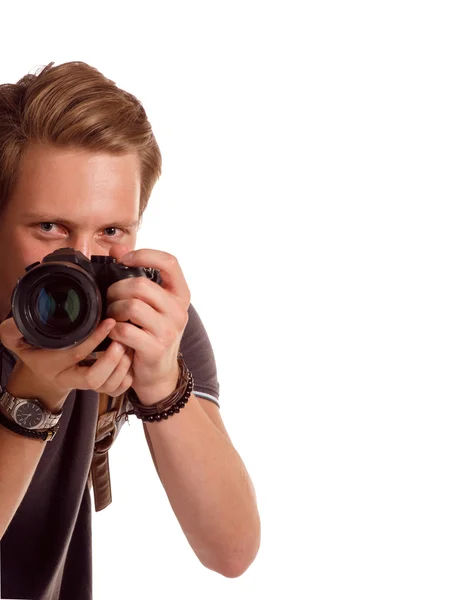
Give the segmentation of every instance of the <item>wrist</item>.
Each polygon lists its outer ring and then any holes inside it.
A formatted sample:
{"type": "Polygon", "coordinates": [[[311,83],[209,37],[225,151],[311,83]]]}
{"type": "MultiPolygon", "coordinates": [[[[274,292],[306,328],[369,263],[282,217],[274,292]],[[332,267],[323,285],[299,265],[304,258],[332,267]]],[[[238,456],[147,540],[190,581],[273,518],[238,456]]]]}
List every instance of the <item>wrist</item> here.
{"type": "Polygon", "coordinates": [[[137,398],[139,399],[140,403],[146,406],[152,406],[166,398],[175,391],[177,382],[177,380],[174,384],[164,385],[147,390],[142,389],[138,388],[137,389],[133,388],[137,398]]]}
{"type": "Polygon", "coordinates": [[[193,389],[193,378],[185,363],[181,353],[178,358],[179,372],[176,383],[170,384],[171,389],[175,389],[164,398],[156,398],[163,390],[167,392],[167,388],[160,388],[159,393],[155,387],[150,395],[141,395],[142,391],[133,387],[129,389],[128,400],[132,406],[132,412],[140,419],[144,421],[159,421],[179,412],[185,406],[188,401],[193,389]]]}
{"type": "Polygon", "coordinates": [[[150,387],[146,388],[139,386],[133,386],[134,391],[141,404],[146,406],[150,406],[162,401],[175,391],[179,383],[180,370],[176,362],[176,372],[170,378],[165,381],[162,381],[150,387]]]}
{"type": "Polygon", "coordinates": [[[55,387],[48,382],[38,377],[22,362],[18,360],[8,380],[6,387],[7,391],[14,396],[22,398],[34,398],[40,401],[44,408],[54,414],[59,412],[62,408],[71,390],[62,390],[55,387]]]}

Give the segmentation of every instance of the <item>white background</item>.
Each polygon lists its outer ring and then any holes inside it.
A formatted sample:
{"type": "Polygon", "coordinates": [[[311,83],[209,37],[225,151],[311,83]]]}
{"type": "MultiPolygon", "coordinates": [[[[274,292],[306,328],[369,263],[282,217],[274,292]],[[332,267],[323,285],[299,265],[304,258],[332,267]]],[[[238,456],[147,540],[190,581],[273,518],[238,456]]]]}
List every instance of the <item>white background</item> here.
{"type": "Polygon", "coordinates": [[[185,540],[156,475],[139,422],[125,427],[111,453],[113,504],[93,517],[96,600],[135,598],[259,599],[273,597],[322,600],[371,599],[472,599],[473,525],[471,371],[472,347],[471,221],[472,181],[472,22],[469,2],[285,1],[193,2],[136,0],[132,2],[39,3],[1,8],[0,82],[11,82],[51,61],[85,60],[144,102],[163,155],[163,173],[150,202],[138,244],[175,253],[183,267],[195,305],[209,333],[217,359],[224,422],[253,479],[257,492],[263,527],[261,552],[243,577],[228,580],[202,567],[185,540]]]}

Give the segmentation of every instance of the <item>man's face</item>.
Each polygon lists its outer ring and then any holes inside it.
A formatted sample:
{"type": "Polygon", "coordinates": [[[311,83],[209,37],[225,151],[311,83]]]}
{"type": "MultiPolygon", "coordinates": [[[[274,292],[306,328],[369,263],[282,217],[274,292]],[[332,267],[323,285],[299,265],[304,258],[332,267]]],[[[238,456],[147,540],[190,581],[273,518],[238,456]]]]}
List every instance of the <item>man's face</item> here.
{"type": "Polygon", "coordinates": [[[0,220],[0,320],[5,319],[10,310],[10,298],[18,277],[23,275],[25,267],[61,247],[71,247],[81,251],[89,259],[92,254],[109,255],[112,244],[123,243],[131,250],[135,247],[139,214],[140,180],[139,159],[135,153],[118,156],[75,149],[64,149],[31,144],[24,153],[17,185],[0,220]]]}

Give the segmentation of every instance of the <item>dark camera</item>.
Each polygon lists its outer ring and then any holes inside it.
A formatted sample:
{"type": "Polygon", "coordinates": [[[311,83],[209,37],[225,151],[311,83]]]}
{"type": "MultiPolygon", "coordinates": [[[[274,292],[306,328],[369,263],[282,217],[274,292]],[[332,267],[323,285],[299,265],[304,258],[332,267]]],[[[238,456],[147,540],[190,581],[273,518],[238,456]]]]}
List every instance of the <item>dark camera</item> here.
{"type": "MultiPolygon", "coordinates": [[[[130,267],[118,262],[111,256],[93,255],[90,260],[82,253],[72,248],[61,248],[45,256],[41,262],[36,262],[26,267],[26,274],[19,278],[11,299],[12,315],[16,324],[28,343],[41,348],[54,349],[63,349],[82,343],[91,335],[101,321],[106,318],[107,303],[106,298],[108,288],[117,281],[133,277],[147,277],[158,284],[162,283],[159,270],[148,267],[130,267]]],[[[112,341],[108,337],[95,348],[94,352],[106,350],[112,341]]]]}

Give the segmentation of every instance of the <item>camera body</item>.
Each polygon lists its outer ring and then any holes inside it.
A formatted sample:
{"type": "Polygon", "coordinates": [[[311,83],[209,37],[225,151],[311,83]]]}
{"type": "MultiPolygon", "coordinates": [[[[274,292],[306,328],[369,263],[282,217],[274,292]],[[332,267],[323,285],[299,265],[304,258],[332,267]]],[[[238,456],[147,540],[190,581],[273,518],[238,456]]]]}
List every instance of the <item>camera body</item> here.
{"type": "MultiPolygon", "coordinates": [[[[106,318],[107,304],[107,290],[114,283],[123,279],[138,277],[147,277],[159,285],[162,281],[158,270],[148,267],[128,267],[110,256],[92,255],[90,260],[81,252],[72,248],[61,248],[45,256],[42,261],[38,261],[26,267],[26,273],[19,278],[12,294],[11,303],[12,315],[18,328],[29,343],[40,348],[57,349],[64,349],[81,343],[88,338],[102,320],[106,318]]],[[[106,350],[112,341],[108,337],[95,348],[94,352],[106,350]]]]}

